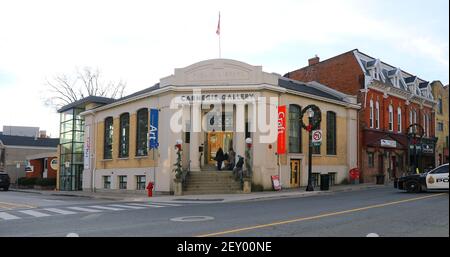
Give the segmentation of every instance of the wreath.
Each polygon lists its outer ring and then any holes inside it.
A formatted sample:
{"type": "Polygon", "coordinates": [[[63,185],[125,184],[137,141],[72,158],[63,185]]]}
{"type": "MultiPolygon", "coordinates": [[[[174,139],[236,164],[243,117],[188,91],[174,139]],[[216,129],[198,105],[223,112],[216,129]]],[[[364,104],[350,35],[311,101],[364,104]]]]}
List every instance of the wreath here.
{"type": "Polygon", "coordinates": [[[307,130],[309,132],[318,128],[321,122],[321,110],[315,105],[309,105],[307,106],[301,110],[300,117],[300,125],[301,125],[303,129],[307,130]],[[309,108],[310,109],[314,112],[314,116],[312,119],[312,123],[307,125],[303,122],[303,117],[306,112],[309,108]]]}
{"type": "Polygon", "coordinates": [[[423,138],[424,134],[424,129],[420,124],[414,123],[416,124],[412,124],[407,127],[406,131],[408,131],[408,132],[407,136],[409,140],[411,140],[413,145],[415,145],[417,143],[417,139],[421,140],[423,138]],[[415,128],[411,131],[413,132],[409,132],[410,128],[414,128],[413,127],[415,128]],[[420,129],[417,129],[418,128],[420,129]]]}

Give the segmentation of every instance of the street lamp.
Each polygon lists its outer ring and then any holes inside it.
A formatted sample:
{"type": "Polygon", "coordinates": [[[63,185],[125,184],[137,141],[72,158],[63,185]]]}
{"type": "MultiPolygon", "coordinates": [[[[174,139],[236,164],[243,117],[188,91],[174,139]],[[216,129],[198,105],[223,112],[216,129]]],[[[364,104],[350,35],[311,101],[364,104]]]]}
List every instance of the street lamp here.
{"type": "Polygon", "coordinates": [[[306,190],[307,191],[314,191],[314,189],[312,181],[312,148],[313,150],[312,143],[312,131],[318,128],[320,124],[321,120],[321,112],[319,108],[315,105],[308,105],[302,110],[300,119],[300,123],[303,128],[309,133],[309,141],[308,164],[308,184],[306,190]],[[308,125],[303,124],[303,117],[305,113],[306,112],[307,112],[308,118],[308,125]]]}
{"type": "MultiPolygon", "coordinates": [[[[416,173],[416,169],[418,168],[417,148],[417,144],[420,144],[424,135],[424,130],[422,126],[419,124],[415,123],[410,125],[407,129],[408,133],[408,137],[410,146],[409,145],[408,151],[410,151],[412,144],[413,152],[413,156],[412,167],[413,165],[412,173],[416,173]],[[418,127],[419,131],[416,131],[418,127]]],[[[409,166],[411,166],[411,156],[408,156],[408,160],[410,164],[409,166]]]]}

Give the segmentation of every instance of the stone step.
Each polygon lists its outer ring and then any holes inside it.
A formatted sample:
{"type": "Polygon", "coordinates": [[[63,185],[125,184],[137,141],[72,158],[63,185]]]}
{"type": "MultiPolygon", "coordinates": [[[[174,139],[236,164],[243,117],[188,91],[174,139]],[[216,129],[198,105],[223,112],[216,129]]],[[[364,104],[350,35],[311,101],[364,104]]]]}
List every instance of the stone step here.
{"type": "Polygon", "coordinates": [[[216,195],[225,194],[241,194],[242,192],[242,190],[213,190],[215,191],[209,190],[204,191],[200,190],[185,190],[184,192],[183,190],[183,195],[197,195],[214,194],[218,194],[216,195]]]}

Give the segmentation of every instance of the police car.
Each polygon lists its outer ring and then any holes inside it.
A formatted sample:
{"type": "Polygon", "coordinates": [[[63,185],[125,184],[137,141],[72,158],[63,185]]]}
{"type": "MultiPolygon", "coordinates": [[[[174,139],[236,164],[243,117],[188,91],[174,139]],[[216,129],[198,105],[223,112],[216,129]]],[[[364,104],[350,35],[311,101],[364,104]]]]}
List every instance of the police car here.
{"type": "Polygon", "coordinates": [[[398,179],[397,183],[394,184],[394,186],[401,190],[406,190],[407,192],[411,192],[418,193],[422,191],[441,190],[449,190],[449,164],[447,163],[436,168],[428,172],[423,173],[404,176],[398,179]]]}

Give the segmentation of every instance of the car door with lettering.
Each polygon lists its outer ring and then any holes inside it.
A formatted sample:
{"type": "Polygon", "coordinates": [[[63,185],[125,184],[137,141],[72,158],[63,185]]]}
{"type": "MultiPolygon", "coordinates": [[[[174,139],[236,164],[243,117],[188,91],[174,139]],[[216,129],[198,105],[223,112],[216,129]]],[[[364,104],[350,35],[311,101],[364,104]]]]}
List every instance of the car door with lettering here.
{"type": "Polygon", "coordinates": [[[449,173],[448,168],[449,168],[448,164],[443,166],[439,167],[434,170],[429,172],[427,175],[426,180],[428,190],[429,189],[449,189],[449,173]]]}

